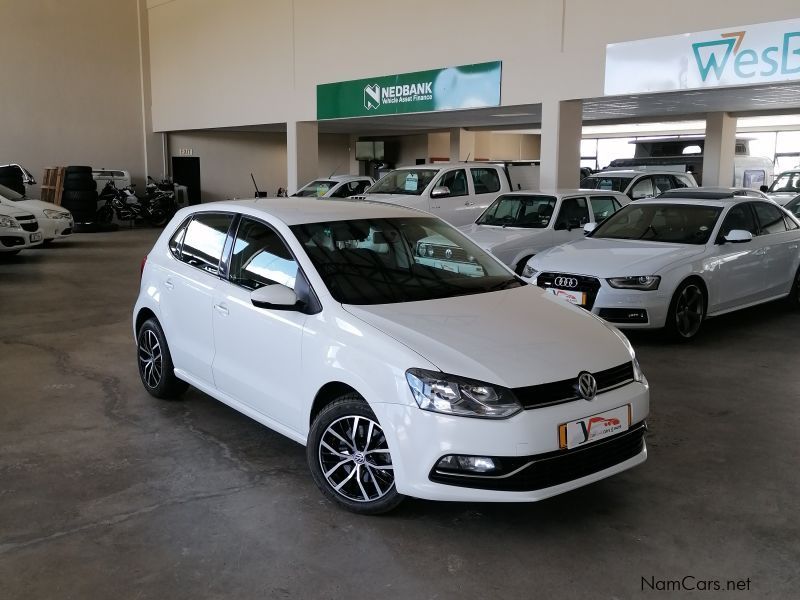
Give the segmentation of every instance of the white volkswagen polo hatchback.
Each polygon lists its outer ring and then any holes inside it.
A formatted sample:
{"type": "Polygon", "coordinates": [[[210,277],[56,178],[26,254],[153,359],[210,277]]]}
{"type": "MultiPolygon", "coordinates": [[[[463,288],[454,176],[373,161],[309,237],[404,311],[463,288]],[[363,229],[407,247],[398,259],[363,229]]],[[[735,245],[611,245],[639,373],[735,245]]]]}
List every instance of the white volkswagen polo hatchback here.
{"type": "Polygon", "coordinates": [[[535,501],[582,486],[635,466],[646,459],[645,435],[649,388],[626,337],[588,312],[555,300],[523,281],[451,226],[421,211],[371,202],[279,198],[208,204],[180,210],[145,259],[139,296],[133,314],[140,375],[146,391],[159,398],[176,397],[189,384],[305,446],[312,477],[325,495],[356,513],[380,513],[395,507],[405,495],[429,499],[467,501],[535,501]],[[415,249],[419,240],[436,234],[470,252],[480,270],[458,273],[420,261],[415,249]]]}

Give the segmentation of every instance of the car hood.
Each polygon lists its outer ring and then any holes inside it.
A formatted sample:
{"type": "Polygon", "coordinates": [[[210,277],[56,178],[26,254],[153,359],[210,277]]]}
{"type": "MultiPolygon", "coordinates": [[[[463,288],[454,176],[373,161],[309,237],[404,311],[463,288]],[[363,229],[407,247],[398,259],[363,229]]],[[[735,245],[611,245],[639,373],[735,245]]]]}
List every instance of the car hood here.
{"type": "Polygon", "coordinates": [[[530,264],[538,271],[562,272],[583,275],[591,275],[603,278],[632,275],[649,275],[656,274],[663,268],[680,260],[702,254],[706,246],[629,240],[594,239],[590,238],[560,245],[536,255],[530,264]]]}
{"type": "Polygon", "coordinates": [[[520,240],[524,238],[533,240],[546,229],[520,228],[504,228],[472,224],[459,228],[459,229],[485,250],[490,250],[495,247],[506,243],[520,240]]]}
{"type": "Polygon", "coordinates": [[[69,212],[64,208],[54,204],[36,199],[17,200],[16,204],[23,209],[34,213],[38,217],[43,217],[43,210],[47,209],[50,210],[57,210],[61,212],[69,212]]]}
{"type": "Polygon", "coordinates": [[[22,206],[18,206],[18,202],[4,201],[0,203],[0,215],[15,217],[22,217],[37,216],[32,214],[32,211],[22,206]]]}
{"type": "Polygon", "coordinates": [[[344,305],[346,311],[410,348],[444,372],[472,378],[513,388],[577,377],[581,370],[594,372],[617,366],[631,360],[628,348],[614,330],[589,313],[546,294],[533,285],[509,290],[428,301],[362,306],[344,305]]]}
{"type": "Polygon", "coordinates": [[[794,198],[797,197],[800,192],[773,192],[766,195],[772,200],[776,202],[781,205],[783,205],[787,203],[794,198]]]}
{"type": "Polygon", "coordinates": [[[424,198],[423,196],[411,194],[392,194],[368,193],[355,196],[358,199],[402,205],[416,208],[424,198]]]}

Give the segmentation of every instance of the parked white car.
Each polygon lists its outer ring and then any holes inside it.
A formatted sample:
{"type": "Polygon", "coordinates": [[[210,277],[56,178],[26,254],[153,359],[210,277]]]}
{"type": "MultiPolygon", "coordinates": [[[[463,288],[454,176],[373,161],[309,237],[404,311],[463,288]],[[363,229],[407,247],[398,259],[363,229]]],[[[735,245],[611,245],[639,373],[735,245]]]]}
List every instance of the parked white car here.
{"type": "Polygon", "coordinates": [[[688,340],[697,335],[705,319],[764,302],[787,297],[793,305],[800,306],[800,224],[794,216],[771,201],[729,196],[718,200],[656,199],[631,203],[595,228],[587,226],[591,233],[587,239],[566,244],[536,255],[525,268],[523,276],[558,297],[583,307],[620,327],[637,328],[665,328],[678,340],[688,340]]]}
{"type": "Polygon", "coordinates": [[[494,201],[498,194],[510,191],[508,176],[503,166],[487,163],[437,163],[397,169],[387,174],[358,198],[399,205],[427,211],[457,226],[470,224],[494,201]]]}
{"type": "Polygon", "coordinates": [[[655,197],[661,193],[676,188],[697,188],[697,183],[691,173],[686,173],[671,171],[620,169],[609,169],[591,175],[581,180],[580,187],[586,189],[593,189],[611,191],[617,191],[628,195],[631,200],[638,200],[655,197]]]}
{"type": "Polygon", "coordinates": [[[42,233],[34,215],[14,206],[0,204],[0,252],[6,256],[16,254],[25,249],[40,245],[42,241],[42,233]]]}
{"type": "Polygon", "coordinates": [[[74,220],[71,213],[63,207],[36,199],[30,199],[0,184],[0,206],[14,206],[34,214],[43,237],[43,242],[47,244],[55,240],[71,236],[74,226],[74,220]]]}
{"type": "Polygon", "coordinates": [[[535,501],[571,490],[635,466],[646,459],[645,420],[648,414],[648,386],[627,339],[617,330],[584,311],[555,300],[522,281],[450,225],[420,211],[376,203],[295,198],[277,198],[198,205],[179,211],[146,258],[133,318],[141,380],[147,392],[161,399],[181,394],[187,383],[307,447],[309,469],[324,495],[360,514],[390,511],[405,495],[428,499],[466,501],[535,501]],[[483,272],[478,276],[454,273],[418,262],[412,250],[419,239],[439,234],[472,253],[483,272]]]}
{"type": "Polygon", "coordinates": [[[734,196],[739,197],[746,197],[775,202],[763,192],[752,188],[736,187],[724,187],[702,186],[697,188],[675,188],[662,193],[656,198],[680,198],[716,200],[734,196]]]}
{"type": "Polygon", "coordinates": [[[800,193],[791,200],[784,205],[785,209],[793,214],[796,218],[800,219],[800,193]]]}
{"type": "MultiPolygon", "coordinates": [[[[460,229],[483,249],[491,253],[502,262],[520,274],[531,256],[548,248],[570,241],[584,238],[583,226],[588,223],[599,223],[631,201],[623,193],[592,190],[559,190],[554,192],[514,192],[499,196],[474,223],[460,229]]],[[[428,243],[426,250],[434,245],[428,243]]]]}
{"type": "Polygon", "coordinates": [[[347,198],[351,196],[362,194],[367,188],[374,184],[374,178],[367,176],[343,175],[332,175],[332,176],[315,180],[307,184],[292,196],[299,197],[340,198],[347,198]]]}
{"type": "Polygon", "coordinates": [[[797,196],[800,192],[800,170],[791,170],[780,173],[765,192],[768,196],[780,205],[784,205],[797,196]]]}

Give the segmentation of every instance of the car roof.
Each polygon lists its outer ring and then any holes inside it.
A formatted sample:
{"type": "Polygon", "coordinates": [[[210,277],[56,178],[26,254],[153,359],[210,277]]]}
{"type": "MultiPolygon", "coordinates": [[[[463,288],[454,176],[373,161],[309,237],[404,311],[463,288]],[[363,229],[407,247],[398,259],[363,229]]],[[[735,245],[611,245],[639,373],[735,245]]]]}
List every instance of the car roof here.
{"type": "Polygon", "coordinates": [[[345,182],[355,180],[365,179],[369,179],[371,177],[364,175],[358,175],[345,174],[341,175],[332,175],[328,177],[321,177],[316,180],[331,180],[339,182],[345,182]]]}
{"type": "Polygon", "coordinates": [[[396,168],[395,170],[403,170],[429,168],[448,168],[457,166],[466,167],[464,166],[473,167],[483,167],[502,168],[502,166],[489,162],[482,162],[452,161],[450,162],[442,162],[428,163],[417,165],[409,165],[396,168]]]}
{"type": "Polygon", "coordinates": [[[540,195],[554,196],[558,198],[575,195],[606,195],[626,196],[623,193],[611,190],[604,190],[588,188],[560,188],[556,189],[530,190],[511,191],[502,193],[503,196],[512,195],[519,195],[542,196],[540,195]]]}
{"type": "Polygon", "coordinates": [[[684,172],[672,171],[668,170],[642,169],[620,168],[618,169],[614,168],[610,168],[587,176],[588,177],[601,177],[620,176],[645,174],[650,175],[659,175],[661,174],[672,175],[687,174],[684,172]]]}
{"type": "Polygon", "coordinates": [[[237,212],[254,216],[265,215],[270,216],[290,226],[299,224],[346,220],[378,218],[433,217],[422,211],[381,202],[358,200],[337,200],[300,197],[290,197],[288,198],[258,198],[242,200],[212,202],[191,207],[186,212],[187,216],[196,212],[205,212],[224,211],[237,212]]]}
{"type": "Polygon", "coordinates": [[[637,200],[632,202],[627,206],[633,206],[643,204],[676,204],[724,207],[731,204],[746,202],[757,201],[770,202],[764,199],[751,197],[729,195],[716,198],[712,197],[659,197],[637,200]]]}
{"type": "MultiPolygon", "coordinates": [[[[709,199],[713,200],[729,198],[739,193],[751,191],[747,188],[731,187],[733,188],[717,187],[700,187],[698,188],[675,188],[662,192],[659,197],[662,198],[686,198],[709,199]]],[[[764,196],[748,196],[751,198],[764,199],[764,196]]]]}

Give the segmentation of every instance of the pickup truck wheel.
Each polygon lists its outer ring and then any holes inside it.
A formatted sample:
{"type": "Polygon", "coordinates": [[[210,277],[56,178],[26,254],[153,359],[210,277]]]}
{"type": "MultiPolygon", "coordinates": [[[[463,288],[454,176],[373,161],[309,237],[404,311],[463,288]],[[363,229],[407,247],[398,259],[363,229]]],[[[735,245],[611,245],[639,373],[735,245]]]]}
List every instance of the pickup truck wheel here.
{"type": "Polygon", "coordinates": [[[386,437],[375,415],[367,403],[355,392],[340,397],[322,409],[312,424],[307,443],[307,460],[314,480],[324,495],[346,509],[358,514],[373,515],[388,512],[400,504],[405,497],[396,491],[393,465],[386,437]]]}

